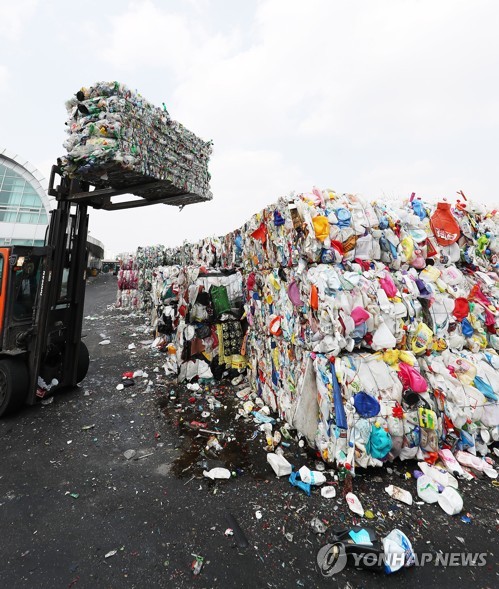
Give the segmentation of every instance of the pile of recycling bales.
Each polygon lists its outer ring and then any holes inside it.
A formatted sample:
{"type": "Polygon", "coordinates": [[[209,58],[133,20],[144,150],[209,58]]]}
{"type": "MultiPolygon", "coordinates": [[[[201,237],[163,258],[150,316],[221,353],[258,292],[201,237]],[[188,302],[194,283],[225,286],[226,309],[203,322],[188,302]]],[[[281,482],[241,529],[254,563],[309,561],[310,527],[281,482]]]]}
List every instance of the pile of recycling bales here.
{"type": "MultiPolygon", "coordinates": [[[[198,292],[196,270],[240,268],[247,330],[241,351],[246,352],[250,384],[269,408],[280,415],[318,450],[325,461],[344,467],[379,465],[396,457],[437,462],[438,452],[449,448],[459,456],[487,455],[490,445],[499,440],[499,355],[499,263],[499,213],[470,202],[463,195],[454,207],[444,201],[435,206],[412,197],[405,202],[369,202],[359,197],[315,189],[310,193],[281,199],[254,216],[240,229],[221,238],[207,239],[169,254],[183,264],[177,268],[187,297],[198,292]]],[[[196,364],[190,340],[185,338],[187,327],[211,325],[211,318],[194,316],[186,322],[178,320],[171,337],[182,379],[205,377],[189,365],[196,364]]],[[[163,292],[171,277],[156,274],[156,292],[163,292]]],[[[194,302],[183,295],[187,309],[194,302]]],[[[202,330],[198,339],[205,345],[202,330]]]]}
{"type": "Polygon", "coordinates": [[[489,442],[499,439],[499,381],[495,373],[499,363],[497,330],[499,326],[497,260],[499,215],[464,202],[452,211],[448,203],[440,203],[436,209],[414,198],[403,206],[385,203],[370,204],[357,197],[338,197],[333,192],[316,190],[284,206],[283,201],[255,216],[241,233],[246,237],[243,243],[247,272],[247,315],[250,326],[247,344],[252,379],[264,401],[295,427],[320,451],[324,460],[351,467],[377,465],[394,458],[436,458],[439,447],[460,448],[486,454],[489,442]]]}
{"type": "Polygon", "coordinates": [[[164,368],[167,375],[178,374],[179,381],[183,381],[219,379],[226,370],[241,372],[246,368],[246,361],[241,352],[244,337],[242,276],[240,271],[221,272],[213,268],[205,269],[198,266],[185,266],[171,265],[154,269],[151,291],[152,307],[151,320],[158,336],[152,346],[162,349],[168,353],[164,368]]]}
{"type": "Polygon", "coordinates": [[[134,266],[137,271],[137,277],[138,289],[140,293],[140,300],[139,305],[142,310],[148,313],[152,311],[153,307],[152,296],[152,290],[153,276],[155,269],[164,264],[165,254],[165,246],[157,245],[155,246],[139,247],[134,257],[134,266]]]}
{"type": "Polygon", "coordinates": [[[142,304],[142,292],[139,288],[139,283],[137,266],[134,257],[131,256],[126,259],[120,261],[120,267],[118,271],[118,279],[117,283],[118,289],[117,294],[116,307],[126,310],[138,309],[142,304]]]}
{"type": "Polygon", "coordinates": [[[147,313],[151,312],[152,306],[151,292],[154,269],[165,263],[165,250],[164,246],[155,246],[139,247],[135,254],[127,254],[120,262],[120,267],[118,273],[118,289],[116,307],[121,309],[134,310],[139,309],[147,313]]]}
{"type": "Polygon", "coordinates": [[[62,159],[64,171],[70,176],[85,180],[99,187],[112,187],[116,189],[155,182],[142,192],[133,192],[142,196],[191,194],[189,202],[205,201],[212,198],[209,185],[210,178],[208,164],[212,149],[211,143],[202,140],[170,117],[164,105],[160,108],[154,106],[137,93],[117,82],[99,82],[93,86],[79,90],[66,104],[68,114],[67,129],[69,136],[63,144],[68,154],[62,159]]]}

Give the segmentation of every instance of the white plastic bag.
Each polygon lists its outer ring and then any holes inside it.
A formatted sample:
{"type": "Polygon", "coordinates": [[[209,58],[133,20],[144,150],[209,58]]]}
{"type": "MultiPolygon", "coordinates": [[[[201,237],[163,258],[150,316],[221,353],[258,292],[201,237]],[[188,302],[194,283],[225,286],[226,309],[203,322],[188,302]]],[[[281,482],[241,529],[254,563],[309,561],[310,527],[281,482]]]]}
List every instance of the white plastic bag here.
{"type": "Polygon", "coordinates": [[[396,339],[387,326],[383,321],[373,335],[372,342],[372,347],[374,350],[391,349],[396,346],[396,339]]]}
{"type": "Polygon", "coordinates": [[[346,494],[345,498],[351,511],[363,517],[364,515],[364,510],[362,506],[360,501],[356,495],[350,492],[346,494]]]}
{"type": "Polygon", "coordinates": [[[384,552],[385,568],[386,573],[392,573],[397,571],[404,566],[409,567],[415,565],[415,555],[411,543],[406,535],[402,531],[395,529],[382,540],[384,552]]]}
{"type": "Polygon", "coordinates": [[[413,500],[412,496],[410,492],[394,485],[390,485],[385,488],[386,492],[393,498],[399,501],[407,504],[412,505],[413,500]]]}

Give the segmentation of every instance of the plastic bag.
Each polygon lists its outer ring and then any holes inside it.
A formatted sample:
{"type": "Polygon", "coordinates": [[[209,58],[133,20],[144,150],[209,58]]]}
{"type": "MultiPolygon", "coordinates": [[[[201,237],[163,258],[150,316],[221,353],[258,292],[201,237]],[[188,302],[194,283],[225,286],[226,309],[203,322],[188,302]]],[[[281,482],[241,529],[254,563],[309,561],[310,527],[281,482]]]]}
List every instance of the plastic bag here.
{"type": "Polygon", "coordinates": [[[398,375],[405,389],[410,389],[417,393],[425,393],[428,389],[428,384],[419,371],[417,371],[414,367],[407,364],[403,362],[400,362],[398,375]]]}
{"type": "Polygon", "coordinates": [[[395,528],[392,532],[382,540],[384,552],[385,570],[389,574],[397,571],[403,567],[409,567],[415,565],[415,555],[411,543],[406,535],[401,531],[395,528]]]}
{"type": "Polygon", "coordinates": [[[290,300],[293,304],[294,305],[298,307],[303,305],[304,304],[302,300],[301,300],[299,288],[295,280],[291,281],[288,287],[288,296],[290,300]]]}
{"type": "Polygon", "coordinates": [[[390,434],[380,427],[373,425],[371,431],[370,437],[366,447],[367,452],[374,458],[379,459],[384,459],[392,448],[392,442],[390,434]]]}
{"type": "Polygon", "coordinates": [[[382,322],[373,335],[372,340],[372,346],[374,350],[380,350],[394,348],[396,345],[396,339],[386,324],[382,322]]]}
{"type": "Polygon", "coordinates": [[[315,235],[318,240],[322,242],[329,236],[329,223],[328,218],[320,215],[316,215],[312,220],[312,222],[314,229],[315,235]]]}
{"type": "Polygon", "coordinates": [[[231,307],[228,296],[227,289],[225,286],[216,286],[212,285],[209,292],[212,300],[213,306],[215,311],[218,316],[231,311],[231,307]]]}
{"type": "Polygon", "coordinates": [[[302,466],[298,472],[302,481],[305,483],[318,486],[326,482],[326,477],[322,472],[318,471],[313,471],[309,469],[305,466],[302,466]]]}
{"type": "Polygon", "coordinates": [[[469,303],[467,299],[463,297],[457,297],[454,303],[454,307],[453,314],[455,318],[459,321],[461,321],[467,317],[469,312],[469,303]]]}
{"type": "Polygon", "coordinates": [[[386,273],[384,277],[380,278],[379,283],[381,287],[389,298],[394,298],[397,294],[397,288],[390,275],[386,273]]]}
{"type": "Polygon", "coordinates": [[[378,401],[372,396],[362,391],[353,396],[353,400],[354,406],[357,412],[361,417],[366,418],[374,417],[378,415],[380,411],[380,405],[378,401]]]}
{"type": "Polygon", "coordinates": [[[370,315],[363,307],[357,306],[352,311],[350,315],[354,321],[355,322],[355,326],[359,326],[370,318],[370,315]]]}

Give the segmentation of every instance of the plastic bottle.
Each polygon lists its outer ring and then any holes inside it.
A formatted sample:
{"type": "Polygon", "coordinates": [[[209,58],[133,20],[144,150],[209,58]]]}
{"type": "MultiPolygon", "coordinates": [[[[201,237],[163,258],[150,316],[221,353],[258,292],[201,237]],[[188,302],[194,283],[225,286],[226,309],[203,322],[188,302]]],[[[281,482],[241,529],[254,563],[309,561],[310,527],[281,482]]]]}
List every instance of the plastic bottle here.
{"type": "Polygon", "coordinates": [[[326,481],[326,477],[322,472],[316,471],[312,471],[305,466],[303,466],[298,470],[301,480],[304,482],[313,485],[322,485],[326,481]]]}
{"type": "Polygon", "coordinates": [[[345,498],[351,511],[363,517],[365,513],[360,501],[357,496],[353,493],[350,492],[346,494],[345,498]]]}
{"type": "Polygon", "coordinates": [[[461,466],[452,453],[449,449],[443,449],[438,452],[439,456],[442,460],[447,470],[456,477],[459,476],[463,476],[464,472],[461,466]]]}
{"type": "Polygon", "coordinates": [[[340,466],[342,467],[338,470],[338,480],[343,482],[349,473],[348,468],[347,470],[344,466],[340,466]]]}
{"type": "Polygon", "coordinates": [[[457,489],[458,487],[458,482],[449,472],[445,472],[435,467],[431,466],[425,462],[419,462],[418,465],[421,471],[425,474],[444,487],[450,486],[457,489]]]}
{"type": "Polygon", "coordinates": [[[438,502],[440,506],[447,514],[451,515],[455,515],[461,512],[463,508],[463,500],[461,496],[457,491],[457,490],[451,487],[446,487],[443,491],[438,498],[438,502]]]}
{"type": "Polygon", "coordinates": [[[200,573],[204,563],[204,558],[200,556],[194,554],[195,558],[195,559],[192,563],[191,567],[194,575],[198,575],[200,573]]]}
{"type": "Polygon", "coordinates": [[[432,504],[438,501],[439,494],[438,489],[437,483],[427,475],[421,475],[417,480],[417,492],[419,497],[426,503],[432,504]]]}

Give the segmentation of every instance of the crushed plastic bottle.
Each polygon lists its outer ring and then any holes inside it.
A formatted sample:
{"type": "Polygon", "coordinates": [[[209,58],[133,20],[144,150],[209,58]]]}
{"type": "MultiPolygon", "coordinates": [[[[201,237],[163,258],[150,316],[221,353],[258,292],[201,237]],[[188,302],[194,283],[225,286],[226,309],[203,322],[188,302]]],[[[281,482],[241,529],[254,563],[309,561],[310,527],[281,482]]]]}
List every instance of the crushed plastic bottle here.
{"type": "Polygon", "coordinates": [[[196,559],[192,562],[191,567],[194,576],[195,575],[199,575],[202,569],[204,562],[204,557],[197,555],[192,554],[195,558],[196,559]]]}
{"type": "Polygon", "coordinates": [[[352,512],[357,514],[363,517],[364,515],[364,510],[358,497],[352,492],[347,493],[345,498],[349,507],[352,512]]]}
{"type": "Polygon", "coordinates": [[[202,472],[204,476],[213,480],[218,479],[231,479],[231,473],[228,469],[220,467],[215,467],[208,471],[206,470],[202,472]]]}
{"type": "Polygon", "coordinates": [[[304,483],[319,486],[326,482],[326,477],[322,472],[316,471],[312,471],[305,466],[302,466],[298,471],[301,479],[304,483]]]}

